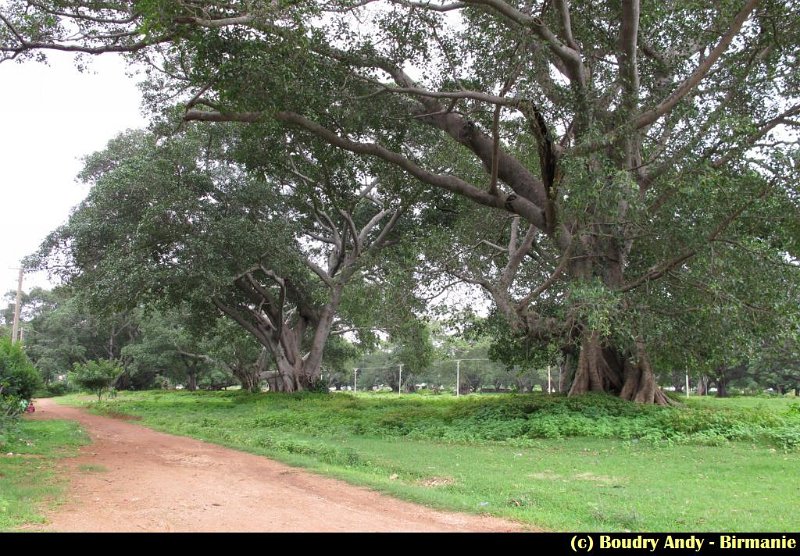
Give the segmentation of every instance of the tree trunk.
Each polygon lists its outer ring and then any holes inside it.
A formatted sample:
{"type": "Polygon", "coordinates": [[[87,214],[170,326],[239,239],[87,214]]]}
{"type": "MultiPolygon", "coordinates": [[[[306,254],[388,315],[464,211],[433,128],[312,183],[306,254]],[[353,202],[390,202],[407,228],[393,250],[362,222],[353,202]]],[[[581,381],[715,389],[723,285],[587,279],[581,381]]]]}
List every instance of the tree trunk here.
{"type": "Polygon", "coordinates": [[[672,385],[677,393],[684,393],[685,387],[685,373],[681,371],[676,370],[671,373],[671,379],[672,385]]]}
{"type": "Polygon", "coordinates": [[[129,390],[131,385],[131,381],[130,374],[126,371],[121,374],[113,383],[113,387],[118,390],[129,390]]]}
{"type": "Polygon", "coordinates": [[[701,375],[697,382],[697,386],[696,388],[698,396],[706,396],[708,393],[708,379],[705,375],[701,375]]]}
{"type": "Polygon", "coordinates": [[[558,392],[563,393],[569,392],[571,386],[577,369],[578,351],[574,346],[565,346],[562,350],[562,359],[558,369],[559,370],[557,384],[558,392]]]}
{"type": "Polygon", "coordinates": [[[280,357],[276,362],[277,370],[273,382],[270,383],[270,389],[274,391],[290,393],[295,392],[302,389],[298,380],[299,374],[299,370],[290,362],[284,357],[280,357]]]}
{"type": "Polygon", "coordinates": [[[318,382],[321,378],[321,367],[317,366],[309,365],[307,359],[297,358],[294,363],[284,357],[280,357],[276,362],[277,370],[272,377],[268,379],[269,389],[273,391],[290,393],[309,390],[315,388],[318,382]]]}
{"type": "Polygon", "coordinates": [[[717,388],[716,397],[721,398],[725,398],[729,396],[728,389],[727,390],[728,381],[725,377],[717,378],[716,384],[717,382],[717,388]]]}
{"type": "Polygon", "coordinates": [[[615,394],[623,399],[640,403],[654,403],[660,405],[668,405],[672,403],[658,387],[642,339],[637,340],[635,353],[624,353],[613,347],[603,345],[600,335],[594,331],[585,331],[581,338],[581,347],[574,379],[568,395],[572,396],[593,392],[605,392],[615,394]]]}
{"type": "Polygon", "coordinates": [[[256,365],[242,367],[236,366],[231,367],[231,370],[235,378],[240,382],[242,389],[255,393],[260,391],[260,373],[256,365]]]}
{"type": "Polygon", "coordinates": [[[319,312],[318,319],[309,311],[301,311],[298,320],[292,324],[285,322],[279,327],[253,327],[239,315],[222,305],[217,306],[247,328],[275,360],[277,371],[267,377],[268,386],[271,391],[284,392],[288,393],[313,389],[318,386],[321,376],[322,360],[325,346],[331,330],[333,320],[341,298],[341,286],[336,286],[332,292],[330,301],[319,312]],[[306,352],[305,342],[308,329],[313,329],[313,334],[306,352]]]}

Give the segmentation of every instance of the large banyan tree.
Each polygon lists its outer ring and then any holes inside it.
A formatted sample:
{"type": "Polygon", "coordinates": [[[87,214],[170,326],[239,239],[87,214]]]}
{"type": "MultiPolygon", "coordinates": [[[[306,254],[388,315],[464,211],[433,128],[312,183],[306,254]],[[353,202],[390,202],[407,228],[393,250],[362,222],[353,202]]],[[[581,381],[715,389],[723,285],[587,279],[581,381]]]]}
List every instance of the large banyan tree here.
{"type": "Polygon", "coordinates": [[[186,120],[242,122],[267,144],[280,145],[287,133],[309,136],[359,156],[379,160],[419,181],[438,195],[458,199],[504,230],[501,237],[482,237],[472,250],[488,249],[483,268],[450,269],[489,292],[511,336],[557,345],[576,355],[571,394],[603,390],[640,403],[667,403],[656,384],[652,364],[665,330],[680,330],[681,316],[715,307],[736,307],[737,318],[756,320],[781,311],[762,292],[782,292],[781,302],[791,299],[798,247],[797,135],[800,100],[797,64],[800,7],[792,0],[738,0],[667,2],[560,0],[141,1],[125,2],[61,1],[11,2],[3,7],[0,39],[5,57],[22,59],[53,49],[90,53],[124,52],[149,63],[150,101],[157,104],[182,95],[186,120]],[[753,291],[736,277],[764,275],[753,291]]]}
{"type": "MultiPolygon", "coordinates": [[[[292,152],[273,160],[256,145],[259,160],[270,160],[267,166],[247,162],[253,154],[247,141],[215,125],[165,138],[145,131],[129,131],[112,140],[106,149],[87,157],[80,179],[93,186],[86,199],[74,209],[67,223],[51,233],[28,263],[32,267],[45,268],[71,285],[91,310],[100,313],[142,306],[180,309],[194,329],[216,335],[215,317],[224,314],[258,342],[275,368],[266,378],[272,390],[291,392],[319,387],[323,360],[335,346],[330,337],[348,333],[366,344],[372,339],[370,328],[384,296],[398,289],[381,271],[398,257],[398,228],[413,196],[393,194],[394,186],[413,192],[414,188],[372,177],[375,172],[321,142],[316,149],[296,142],[286,147],[292,152]]],[[[193,354],[200,348],[182,347],[177,350],[194,364],[210,358],[193,354]]],[[[388,313],[414,318],[397,310],[381,310],[380,325],[390,330],[388,313]]],[[[266,367],[267,359],[260,357],[257,366],[266,367]]]]}

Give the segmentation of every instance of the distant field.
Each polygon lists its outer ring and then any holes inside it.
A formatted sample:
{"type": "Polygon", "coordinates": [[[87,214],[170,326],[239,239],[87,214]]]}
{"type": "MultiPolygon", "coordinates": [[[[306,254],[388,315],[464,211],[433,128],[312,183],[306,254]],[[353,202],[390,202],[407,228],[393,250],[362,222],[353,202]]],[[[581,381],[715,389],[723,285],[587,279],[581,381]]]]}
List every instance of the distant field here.
{"type": "Polygon", "coordinates": [[[64,421],[36,421],[22,420],[17,427],[0,442],[0,518],[0,531],[9,531],[14,530],[27,523],[43,523],[44,519],[40,512],[44,505],[57,502],[64,489],[64,482],[55,472],[55,466],[58,459],[74,454],[78,446],[86,443],[88,439],[75,423],[64,421]]]}
{"type": "MultiPolygon", "coordinates": [[[[540,395],[469,396],[458,399],[449,396],[341,394],[255,395],[242,392],[122,392],[116,400],[94,405],[97,412],[142,416],[141,423],[160,430],[196,437],[313,469],[412,500],[443,508],[500,515],[552,530],[723,531],[796,531],[800,522],[796,494],[800,488],[800,401],[787,398],[690,399],[684,408],[643,407],[602,396],[574,398],[540,395]]],[[[85,403],[73,395],[67,403],[85,403]]]]}

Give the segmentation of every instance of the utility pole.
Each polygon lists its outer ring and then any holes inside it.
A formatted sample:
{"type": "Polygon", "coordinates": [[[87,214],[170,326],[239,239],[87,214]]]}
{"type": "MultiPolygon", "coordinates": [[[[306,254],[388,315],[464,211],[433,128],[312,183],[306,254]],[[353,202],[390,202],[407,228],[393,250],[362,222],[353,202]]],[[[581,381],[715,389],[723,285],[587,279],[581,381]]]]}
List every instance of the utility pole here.
{"type": "Polygon", "coordinates": [[[357,373],[359,369],[358,368],[354,368],[354,386],[353,388],[354,392],[357,392],[357,373]]]}
{"type": "Polygon", "coordinates": [[[21,302],[23,278],[24,272],[23,268],[19,268],[18,284],[15,301],[15,306],[12,333],[12,344],[19,341],[20,316],[21,302]]]}
{"type": "Polygon", "coordinates": [[[403,364],[399,364],[399,378],[398,391],[398,395],[402,394],[401,393],[402,383],[402,370],[403,364]]]}
{"type": "Polygon", "coordinates": [[[457,360],[457,372],[456,393],[457,399],[460,395],[460,367],[461,359],[457,360]]]}
{"type": "Polygon", "coordinates": [[[477,359],[456,359],[457,367],[457,374],[456,393],[456,397],[460,397],[460,363],[463,361],[491,361],[488,359],[484,359],[481,358],[477,359]]]}

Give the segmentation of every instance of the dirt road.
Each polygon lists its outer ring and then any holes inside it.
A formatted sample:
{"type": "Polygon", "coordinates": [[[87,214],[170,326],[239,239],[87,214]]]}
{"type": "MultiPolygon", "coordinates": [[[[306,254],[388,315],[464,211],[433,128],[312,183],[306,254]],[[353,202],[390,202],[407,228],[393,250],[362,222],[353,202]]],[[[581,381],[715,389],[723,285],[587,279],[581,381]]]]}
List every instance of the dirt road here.
{"type": "Polygon", "coordinates": [[[519,524],[494,518],[436,511],[284,465],[268,459],[192,439],[157,432],[129,422],[89,414],[77,409],[61,406],[50,400],[39,400],[33,419],[55,418],[79,421],[92,438],[92,443],[82,448],[79,457],[65,459],[62,470],[71,480],[66,503],[47,516],[50,522],[43,528],[52,531],[300,531],[309,532],[438,531],[521,531],[519,524]]]}

